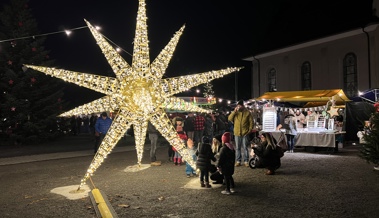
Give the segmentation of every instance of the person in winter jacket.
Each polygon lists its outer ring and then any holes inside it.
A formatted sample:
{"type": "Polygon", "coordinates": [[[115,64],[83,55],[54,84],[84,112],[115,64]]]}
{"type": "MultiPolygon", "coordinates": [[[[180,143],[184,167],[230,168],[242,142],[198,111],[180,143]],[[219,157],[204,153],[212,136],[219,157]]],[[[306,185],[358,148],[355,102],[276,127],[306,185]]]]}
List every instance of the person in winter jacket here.
{"type": "Polygon", "coordinates": [[[223,146],[220,151],[220,155],[218,163],[218,169],[220,172],[224,177],[224,181],[226,185],[226,189],[220,193],[228,195],[235,192],[234,187],[235,186],[233,176],[234,172],[235,158],[235,150],[233,145],[231,142],[231,135],[229,132],[225,132],[222,136],[222,144],[223,146]]]}
{"type": "Polygon", "coordinates": [[[283,128],[286,130],[285,133],[287,140],[288,149],[290,153],[293,153],[295,141],[294,139],[297,134],[297,128],[296,119],[293,114],[289,114],[285,116],[284,121],[282,127],[283,128]]]}
{"type": "Polygon", "coordinates": [[[156,152],[157,144],[159,136],[159,131],[153,126],[151,122],[148,123],[147,133],[148,131],[148,136],[150,140],[151,143],[150,148],[150,159],[152,163],[156,162],[156,152]]]}
{"type": "Polygon", "coordinates": [[[95,124],[95,138],[94,153],[96,153],[101,143],[110,127],[112,123],[112,121],[108,116],[106,112],[103,112],[99,118],[97,120],[95,124]]]}
{"type": "Polygon", "coordinates": [[[188,138],[189,139],[194,140],[195,123],[195,118],[193,113],[189,113],[187,118],[184,121],[184,131],[185,131],[188,138]]]}
{"type": "Polygon", "coordinates": [[[277,154],[276,150],[277,148],[276,141],[272,135],[272,134],[268,132],[264,132],[261,136],[260,134],[261,144],[256,147],[252,148],[254,149],[254,153],[259,157],[260,157],[261,163],[263,166],[267,168],[266,175],[274,175],[276,170],[281,166],[281,162],[280,158],[277,154]]]}
{"type": "MultiPolygon", "coordinates": [[[[194,143],[192,139],[188,138],[187,143],[187,147],[188,151],[192,158],[192,160],[196,162],[197,158],[195,154],[196,150],[195,149],[194,143]]],[[[196,170],[192,168],[190,164],[187,162],[186,161],[186,166],[185,171],[188,179],[189,178],[190,178],[192,174],[192,176],[196,176],[196,170]]]]}
{"type": "Polygon", "coordinates": [[[216,161],[216,158],[215,158],[211,148],[210,139],[204,136],[201,144],[199,144],[198,148],[195,154],[196,154],[197,157],[196,166],[200,171],[200,181],[201,187],[211,188],[211,186],[209,183],[209,173],[211,166],[211,161],[216,161]]]}
{"type": "MultiPolygon", "coordinates": [[[[176,150],[174,146],[172,146],[172,150],[174,151],[174,155],[173,162],[174,160],[174,165],[179,166],[181,166],[182,162],[182,157],[180,153],[176,150]]],[[[179,137],[185,145],[186,143],[188,138],[184,131],[179,131],[177,132],[179,137]]]]}
{"type": "Polygon", "coordinates": [[[244,166],[249,167],[248,160],[249,162],[249,157],[248,146],[249,140],[248,136],[251,132],[253,130],[254,124],[253,117],[249,110],[244,106],[244,101],[240,100],[237,105],[233,112],[229,115],[228,120],[234,123],[234,128],[233,132],[235,137],[236,151],[236,161],[235,165],[237,166],[241,166],[241,162],[242,158],[241,149],[242,148],[244,152],[244,166]]]}
{"type": "Polygon", "coordinates": [[[194,127],[194,144],[197,148],[198,144],[201,144],[201,142],[204,132],[205,121],[204,114],[199,114],[195,116],[194,127]]]}
{"type": "Polygon", "coordinates": [[[216,131],[214,134],[215,135],[220,134],[221,136],[224,132],[228,131],[228,122],[227,118],[223,112],[219,112],[221,113],[216,114],[215,118],[216,128],[217,126],[216,131]]]}
{"type": "MultiPolygon", "coordinates": [[[[212,140],[212,151],[214,155],[217,160],[219,159],[220,152],[222,147],[222,134],[217,134],[219,135],[215,135],[212,140]]],[[[213,163],[210,170],[210,179],[213,180],[212,184],[223,184],[224,178],[217,169],[217,162],[214,166],[213,163]]]]}

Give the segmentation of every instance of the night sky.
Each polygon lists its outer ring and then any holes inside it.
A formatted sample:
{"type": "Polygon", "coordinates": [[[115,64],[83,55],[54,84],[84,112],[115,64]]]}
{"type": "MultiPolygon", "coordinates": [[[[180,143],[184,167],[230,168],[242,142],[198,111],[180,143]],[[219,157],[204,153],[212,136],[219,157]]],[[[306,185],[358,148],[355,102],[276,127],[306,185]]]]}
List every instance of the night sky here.
{"type": "MultiPolygon", "coordinates": [[[[185,23],[186,27],[164,77],[171,77],[202,72],[236,66],[245,66],[245,69],[238,73],[238,99],[250,99],[251,63],[241,60],[246,57],[343,31],[355,28],[367,23],[371,16],[371,8],[372,0],[352,0],[348,1],[336,0],[331,1],[269,0],[260,1],[252,0],[146,0],[148,32],[151,62],[152,62],[178,29],[185,23]]],[[[107,1],[73,0],[58,1],[44,0],[30,0],[29,5],[37,21],[41,33],[48,33],[85,26],[84,19],[102,28],[101,33],[132,55],[136,17],[138,6],[138,0],[111,0],[107,1]]],[[[73,32],[68,38],[64,33],[46,36],[46,49],[51,51],[49,56],[55,60],[55,67],[89,73],[113,76],[109,66],[87,27],[73,32]]],[[[235,96],[235,73],[213,82],[216,97],[234,100],[235,96]]],[[[67,89],[68,95],[76,95],[73,104],[79,104],[87,102],[101,96],[83,88],[77,88],[70,84],[67,89]]],[[[125,52],[121,55],[131,64],[131,56],[125,52]]]]}

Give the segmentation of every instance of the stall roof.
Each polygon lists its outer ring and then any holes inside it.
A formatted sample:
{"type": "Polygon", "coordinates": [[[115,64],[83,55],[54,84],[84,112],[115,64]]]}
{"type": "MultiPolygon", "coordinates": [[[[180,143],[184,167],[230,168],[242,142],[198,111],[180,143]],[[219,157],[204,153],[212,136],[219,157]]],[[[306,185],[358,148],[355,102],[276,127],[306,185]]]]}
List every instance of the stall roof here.
{"type": "Polygon", "coordinates": [[[297,91],[275,92],[267,92],[265,93],[261,96],[256,99],[257,100],[270,100],[288,102],[327,102],[332,99],[336,100],[336,104],[343,104],[347,101],[351,101],[345,94],[342,89],[332,89],[330,90],[319,90],[301,91],[297,91]]]}

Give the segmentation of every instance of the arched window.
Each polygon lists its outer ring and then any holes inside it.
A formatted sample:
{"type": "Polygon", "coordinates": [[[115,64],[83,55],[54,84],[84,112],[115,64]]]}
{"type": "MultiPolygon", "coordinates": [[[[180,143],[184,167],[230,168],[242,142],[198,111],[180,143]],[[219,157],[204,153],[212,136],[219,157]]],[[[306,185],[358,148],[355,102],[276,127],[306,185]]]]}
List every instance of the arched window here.
{"type": "Polygon", "coordinates": [[[311,66],[310,62],[307,61],[303,63],[301,67],[301,74],[302,90],[311,90],[312,86],[311,88],[311,66]]]}
{"type": "Polygon", "coordinates": [[[357,72],[357,62],[356,55],[352,53],[349,53],[345,55],[343,62],[343,66],[344,90],[345,94],[349,97],[353,97],[358,95],[357,72]]]}
{"type": "Polygon", "coordinates": [[[276,84],[276,70],[273,68],[271,68],[268,72],[268,89],[270,92],[277,91],[276,84]]]}

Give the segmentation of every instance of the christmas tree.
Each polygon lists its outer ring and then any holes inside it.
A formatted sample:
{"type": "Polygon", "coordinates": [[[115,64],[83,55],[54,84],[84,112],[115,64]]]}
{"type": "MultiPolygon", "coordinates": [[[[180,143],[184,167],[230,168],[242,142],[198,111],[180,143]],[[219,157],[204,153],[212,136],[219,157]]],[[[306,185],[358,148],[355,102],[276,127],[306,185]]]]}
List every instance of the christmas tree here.
{"type": "Polygon", "coordinates": [[[204,86],[204,93],[203,93],[205,98],[210,98],[210,99],[214,98],[214,96],[213,85],[209,82],[207,83],[205,83],[204,86]]]}
{"type": "Polygon", "coordinates": [[[45,38],[41,37],[32,37],[38,34],[37,24],[27,4],[28,0],[11,0],[8,5],[4,5],[0,12],[0,91],[0,126],[1,142],[14,143],[31,143],[40,142],[53,137],[59,132],[56,117],[62,110],[62,103],[63,92],[60,80],[57,80],[24,67],[23,64],[31,64],[48,66],[52,64],[48,54],[43,45],[45,38]]]}
{"type": "Polygon", "coordinates": [[[379,113],[378,111],[371,116],[369,126],[366,126],[365,129],[363,138],[365,142],[360,150],[360,152],[359,156],[364,159],[369,163],[372,163],[378,166],[379,162],[379,113]]]}
{"type": "Polygon", "coordinates": [[[214,109],[214,105],[213,105],[215,102],[213,86],[210,82],[208,82],[203,85],[204,89],[204,93],[203,94],[206,99],[207,99],[208,103],[209,104],[203,107],[209,109],[214,109]]]}

